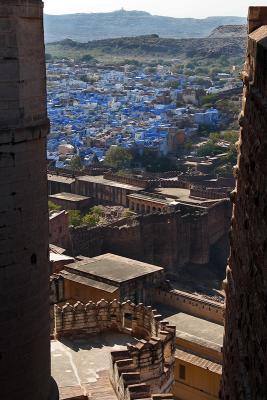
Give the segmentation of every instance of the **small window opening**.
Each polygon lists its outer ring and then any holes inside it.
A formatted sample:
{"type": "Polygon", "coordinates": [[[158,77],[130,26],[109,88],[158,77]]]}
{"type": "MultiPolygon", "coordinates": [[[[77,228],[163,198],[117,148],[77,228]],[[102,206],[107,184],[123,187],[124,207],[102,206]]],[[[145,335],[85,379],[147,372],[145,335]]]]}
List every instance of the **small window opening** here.
{"type": "Polygon", "coordinates": [[[132,321],[133,317],[132,314],[128,313],[125,313],[124,316],[124,322],[123,326],[126,328],[130,328],[131,330],[132,326],[132,321]]]}
{"type": "Polygon", "coordinates": [[[179,377],[181,380],[185,380],[186,378],[186,370],[185,366],[180,364],[179,367],[179,377]]]}

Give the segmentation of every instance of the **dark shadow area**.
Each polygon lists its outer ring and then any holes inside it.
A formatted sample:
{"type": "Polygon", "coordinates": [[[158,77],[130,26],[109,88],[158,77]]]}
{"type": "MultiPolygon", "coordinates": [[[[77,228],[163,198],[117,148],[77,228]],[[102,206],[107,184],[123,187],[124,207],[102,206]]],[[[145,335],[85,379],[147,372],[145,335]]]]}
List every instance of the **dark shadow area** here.
{"type": "Polygon", "coordinates": [[[77,338],[73,339],[65,337],[60,339],[59,342],[73,351],[78,352],[81,350],[86,350],[90,351],[92,349],[101,349],[105,347],[122,346],[127,346],[128,343],[136,343],[137,339],[129,335],[124,334],[114,331],[106,331],[105,333],[97,334],[91,334],[87,336],[89,337],[84,336],[77,338]]]}

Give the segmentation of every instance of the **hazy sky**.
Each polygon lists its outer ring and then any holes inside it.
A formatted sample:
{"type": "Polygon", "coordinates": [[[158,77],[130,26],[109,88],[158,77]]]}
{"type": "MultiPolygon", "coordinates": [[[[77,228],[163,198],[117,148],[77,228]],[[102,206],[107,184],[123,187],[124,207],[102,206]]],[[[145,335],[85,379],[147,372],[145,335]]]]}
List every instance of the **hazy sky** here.
{"type": "Polygon", "coordinates": [[[259,0],[226,0],[222,1],[218,0],[44,0],[46,13],[51,14],[81,13],[98,12],[108,12],[117,10],[123,7],[126,10],[140,10],[147,11],[155,15],[163,15],[177,17],[190,17],[201,18],[209,16],[221,15],[242,16],[246,16],[248,7],[250,5],[267,5],[267,0],[259,2],[259,0]]]}

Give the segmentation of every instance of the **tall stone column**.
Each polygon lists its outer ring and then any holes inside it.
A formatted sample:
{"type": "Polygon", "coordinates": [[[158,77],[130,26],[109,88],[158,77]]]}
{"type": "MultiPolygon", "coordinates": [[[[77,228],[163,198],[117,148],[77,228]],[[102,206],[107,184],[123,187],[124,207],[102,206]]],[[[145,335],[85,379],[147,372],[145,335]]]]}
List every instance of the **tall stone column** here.
{"type": "Polygon", "coordinates": [[[248,24],[248,43],[247,56],[243,75],[244,87],[243,104],[240,119],[241,131],[238,145],[239,151],[236,172],[237,180],[236,189],[232,194],[234,206],[231,233],[231,251],[225,284],[226,294],[226,311],[223,372],[222,398],[232,400],[260,400],[267,399],[267,251],[267,7],[251,7],[249,11],[248,24]]]}
{"type": "Polygon", "coordinates": [[[49,294],[47,185],[46,176],[46,139],[49,129],[46,107],[46,84],[45,57],[43,33],[43,5],[41,0],[0,0],[0,7],[0,300],[0,400],[46,400],[51,397],[49,323],[49,294]]]}

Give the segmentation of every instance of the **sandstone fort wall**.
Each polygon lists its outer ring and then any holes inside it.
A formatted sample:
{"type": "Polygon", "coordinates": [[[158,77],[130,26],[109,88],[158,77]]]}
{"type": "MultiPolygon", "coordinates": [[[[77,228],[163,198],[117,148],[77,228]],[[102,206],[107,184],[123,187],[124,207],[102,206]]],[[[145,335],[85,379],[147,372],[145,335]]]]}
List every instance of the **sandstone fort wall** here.
{"type": "Polygon", "coordinates": [[[129,344],[125,351],[111,351],[110,370],[110,380],[119,399],[123,400],[136,398],[141,399],[174,399],[171,395],[166,395],[171,389],[174,379],[173,372],[174,368],[175,338],[175,327],[171,326],[166,322],[161,322],[161,316],[150,307],[145,307],[141,304],[135,305],[129,301],[121,303],[116,300],[109,303],[103,300],[96,304],[91,302],[87,304],[77,303],[73,306],[67,304],[62,307],[54,306],[54,321],[51,325],[55,338],[70,337],[82,337],[106,331],[116,331],[143,338],[135,344],[129,344]],[[157,397],[152,397],[152,393],[163,393],[157,397]]]}
{"type": "Polygon", "coordinates": [[[194,295],[176,290],[169,291],[165,291],[158,289],[153,289],[153,299],[155,304],[162,304],[177,309],[177,311],[187,313],[196,317],[205,319],[218,324],[222,325],[224,324],[225,310],[225,306],[221,304],[195,296],[194,295]]]}
{"type": "MultiPolygon", "coordinates": [[[[164,267],[169,274],[177,274],[182,266],[191,263],[203,265],[210,261],[211,253],[211,247],[227,234],[230,222],[231,207],[229,201],[223,201],[205,209],[200,207],[197,213],[193,207],[182,206],[183,211],[163,214],[153,214],[127,218],[107,226],[93,228],[81,227],[70,229],[71,244],[67,252],[74,256],[82,255],[92,257],[105,253],[112,253],[164,267]]],[[[227,238],[221,245],[227,247],[227,238]]],[[[226,255],[222,254],[223,260],[226,264],[226,255]]]]}
{"type": "Polygon", "coordinates": [[[91,257],[105,253],[113,253],[130,258],[165,267],[167,272],[176,274],[180,267],[190,262],[202,264],[208,262],[209,254],[208,214],[203,213],[203,215],[193,216],[189,214],[183,215],[179,212],[167,214],[154,214],[143,216],[133,217],[112,226],[108,226],[91,229],[87,229],[86,227],[72,228],[70,232],[72,244],[69,253],[76,256],[80,254],[91,257]],[[75,254],[71,251],[75,248],[75,254]]]}
{"type": "Polygon", "coordinates": [[[46,137],[49,131],[49,124],[46,107],[46,82],[45,53],[43,35],[43,3],[39,0],[1,0],[0,5],[0,184],[1,201],[0,268],[1,317],[0,322],[1,329],[0,352],[0,399],[48,400],[50,393],[51,383],[50,372],[49,308],[48,222],[46,160],[46,137]]]}
{"type": "Polygon", "coordinates": [[[231,253],[227,269],[225,286],[226,296],[226,314],[224,351],[222,398],[232,400],[267,399],[267,372],[266,368],[267,352],[267,333],[266,300],[267,274],[266,264],[267,256],[267,210],[266,206],[267,190],[266,180],[267,172],[267,159],[266,155],[267,143],[267,37],[267,7],[250,7],[248,21],[248,41],[247,56],[244,71],[242,75],[244,84],[243,101],[240,122],[241,127],[238,145],[238,160],[235,174],[237,179],[236,189],[231,195],[234,205],[231,232],[231,253]]]}

